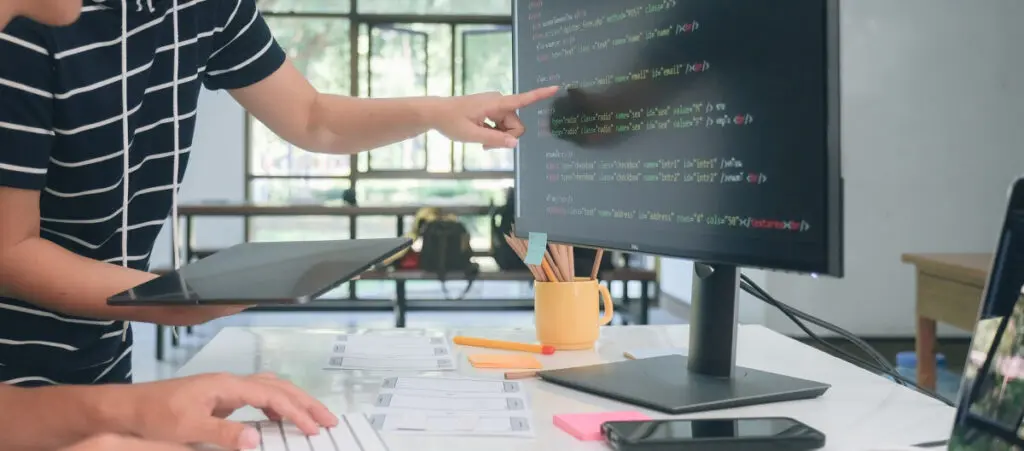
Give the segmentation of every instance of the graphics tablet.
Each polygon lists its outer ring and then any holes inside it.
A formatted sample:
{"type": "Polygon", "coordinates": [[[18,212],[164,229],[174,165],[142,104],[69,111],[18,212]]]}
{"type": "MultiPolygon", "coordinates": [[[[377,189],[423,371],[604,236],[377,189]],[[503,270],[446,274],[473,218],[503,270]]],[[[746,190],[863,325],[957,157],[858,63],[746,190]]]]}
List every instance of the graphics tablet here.
{"type": "Polygon", "coordinates": [[[411,245],[412,240],[408,238],[390,238],[334,241],[258,242],[240,244],[184,266],[177,270],[109,298],[108,305],[145,306],[221,304],[257,305],[264,304],[301,304],[306,303],[348,281],[389,257],[411,245]]]}

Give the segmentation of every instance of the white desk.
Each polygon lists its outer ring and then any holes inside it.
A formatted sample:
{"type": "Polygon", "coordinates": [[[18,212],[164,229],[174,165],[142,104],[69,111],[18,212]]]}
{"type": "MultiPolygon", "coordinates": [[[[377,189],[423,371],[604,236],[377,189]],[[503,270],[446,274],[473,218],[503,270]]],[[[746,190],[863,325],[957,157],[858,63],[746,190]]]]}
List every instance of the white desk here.
{"type": "MultiPolygon", "coordinates": [[[[684,417],[783,416],[795,418],[825,432],[828,440],[827,450],[864,451],[879,447],[948,439],[955,409],[761,326],[741,326],[739,332],[738,365],[832,384],[832,388],[818,399],[693,414],[684,417]]],[[[337,413],[360,412],[371,404],[382,379],[396,372],[323,371],[336,330],[281,328],[227,328],[221,332],[178,372],[180,376],[211,372],[246,374],[268,371],[282,375],[319,398],[337,413]]],[[[389,435],[384,437],[392,451],[505,451],[568,451],[607,450],[601,442],[579,442],[550,423],[554,414],[642,409],[556,386],[537,380],[525,380],[531,399],[538,434],[536,439],[436,437],[389,435]]],[[[605,328],[598,346],[592,351],[559,352],[552,356],[538,356],[547,369],[577,366],[621,360],[624,350],[654,348],[687,347],[689,329],[685,326],[618,326],[605,328]]],[[[532,341],[534,331],[521,329],[447,330],[448,336],[467,335],[519,341],[532,341]]],[[[453,347],[459,355],[458,374],[471,377],[503,378],[502,370],[475,370],[462,355],[468,348],[453,347]]],[[[259,412],[250,409],[237,412],[235,418],[242,420],[261,419],[259,412]]],[[[653,418],[664,418],[662,413],[644,411],[653,418]]],[[[475,349],[473,353],[494,351],[475,349]]]]}

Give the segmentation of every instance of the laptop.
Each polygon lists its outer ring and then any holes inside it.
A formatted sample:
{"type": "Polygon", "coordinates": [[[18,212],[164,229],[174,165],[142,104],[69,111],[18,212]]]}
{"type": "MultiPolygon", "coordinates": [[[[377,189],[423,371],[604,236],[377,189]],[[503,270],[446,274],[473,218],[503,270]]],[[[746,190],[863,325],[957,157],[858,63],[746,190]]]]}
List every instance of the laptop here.
{"type": "Polygon", "coordinates": [[[1024,304],[1021,300],[1024,286],[1024,177],[1014,182],[1010,189],[1008,205],[994,258],[984,293],[977,323],[971,343],[959,394],[958,408],[948,447],[948,451],[1007,451],[1024,449],[1024,304]]]}
{"type": "Polygon", "coordinates": [[[218,304],[223,305],[304,304],[348,281],[411,245],[411,238],[389,238],[333,241],[272,242],[254,242],[237,245],[219,252],[109,298],[107,304],[118,306],[149,306],[218,304]]]}

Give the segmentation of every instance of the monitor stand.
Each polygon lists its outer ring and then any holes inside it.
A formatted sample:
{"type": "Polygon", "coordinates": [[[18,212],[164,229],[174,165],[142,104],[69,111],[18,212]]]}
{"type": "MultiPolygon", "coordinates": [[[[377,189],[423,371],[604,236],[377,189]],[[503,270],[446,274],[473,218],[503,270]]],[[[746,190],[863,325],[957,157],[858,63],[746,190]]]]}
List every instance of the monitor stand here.
{"type": "Polygon", "coordinates": [[[831,387],[827,384],[736,366],[737,326],[739,271],[735,266],[695,263],[688,357],[676,355],[541,372],[537,374],[544,380],[578,390],[671,414],[679,414],[815,398],[821,396],[831,387]]]}

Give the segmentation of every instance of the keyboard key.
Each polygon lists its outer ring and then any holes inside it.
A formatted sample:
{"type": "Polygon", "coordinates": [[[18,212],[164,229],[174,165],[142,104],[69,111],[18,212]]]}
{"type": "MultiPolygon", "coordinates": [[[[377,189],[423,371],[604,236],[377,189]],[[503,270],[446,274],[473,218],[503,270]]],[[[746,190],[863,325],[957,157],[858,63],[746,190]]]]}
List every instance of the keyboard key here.
{"type": "Polygon", "coordinates": [[[361,448],[355,437],[349,427],[345,419],[347,415],[342,418],[341,422],[337,427],[329,429],[328,432],[332,439],[338,450],[348,451],[349,450],[360,450],[361,448]]]}
{"type": "MultiPolygon", "coordinates": [[[[332,440],[328,429],[321,429],[320,434],[307,437],[313,451],[337,451],[332,440]]],[[[354,448],[342,448],[347,451],[354,448]]]]}
{"type": "Polygon", "coordinates": [[[355,437],[358,441],[363,451],[388,451],[387,447],[377,432],[373,427],[365,416],[361,414],[353,414],[344,416],[355,437]]]}
{"type": "MultiPolygon", "coordinates": [[[[289,451],[319,451],[312,448],[306,434],[293,424],[285,423],[282,428],[289,451]]],[[[332,450],[324,450],[327,451],[334,451],[332,450]]]]}
{"type": "Polygon", "coordinates": [[[260,429],[262,441],[262,451],[290,451],[284,440],[284,437],[279,423],[273,422],[262,422],[260,425],[260,429]]]}

